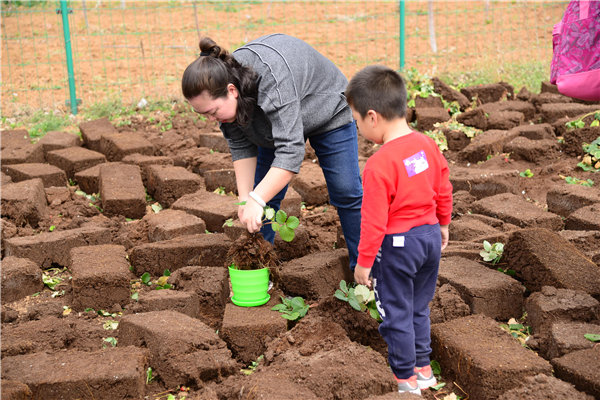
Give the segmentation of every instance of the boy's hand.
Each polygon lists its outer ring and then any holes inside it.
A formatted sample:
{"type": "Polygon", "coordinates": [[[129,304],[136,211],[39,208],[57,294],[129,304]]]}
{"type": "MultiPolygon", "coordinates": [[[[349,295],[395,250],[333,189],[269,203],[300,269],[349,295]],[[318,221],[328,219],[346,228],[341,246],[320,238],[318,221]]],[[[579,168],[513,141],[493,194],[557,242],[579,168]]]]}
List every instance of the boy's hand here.
{"type": "Polygon", "coordinates": [[[370,271],[371,273],[371,268],[365,268],[357,264],[355,268],[354,275],[355,281],[359,284],[365,285],[366,286],[370,288],[371,286],[371,280],[369,279],[370,271]]]}
{"type": "Polygon", "coordinates": [[[440,226],[441,233],[442,239],[442,245],[441,250],[443,250],[447,247],[449,239],[449,228],[448,230],[449,225],[444,225],[446,226],[440,226]]]}

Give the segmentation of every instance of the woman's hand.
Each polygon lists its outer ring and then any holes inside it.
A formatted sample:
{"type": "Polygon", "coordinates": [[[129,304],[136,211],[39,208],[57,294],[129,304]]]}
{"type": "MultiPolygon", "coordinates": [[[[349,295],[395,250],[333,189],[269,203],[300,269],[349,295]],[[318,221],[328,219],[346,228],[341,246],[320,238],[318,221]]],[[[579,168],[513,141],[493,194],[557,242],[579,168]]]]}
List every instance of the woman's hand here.
{"type": "Polygon", "coordinates": [[[369,279],[370,271],[371,273],[371,268],[365,268],[363,267],[356,263],[354,275],[355,281],[359,284],[365,285],[366,286],[370,288],[371,286],[371,280],[369,279]]]}
{"type": "Polygon", "coordinates": [[[248,198],[248,199],[245,205],[239,207],[238,211],[238,215],[242,224],[247,228],[250,233],[258,232],[262,225],[262,219],[264,211],[262,206],[260,206],[253,198],[248,198]]]}

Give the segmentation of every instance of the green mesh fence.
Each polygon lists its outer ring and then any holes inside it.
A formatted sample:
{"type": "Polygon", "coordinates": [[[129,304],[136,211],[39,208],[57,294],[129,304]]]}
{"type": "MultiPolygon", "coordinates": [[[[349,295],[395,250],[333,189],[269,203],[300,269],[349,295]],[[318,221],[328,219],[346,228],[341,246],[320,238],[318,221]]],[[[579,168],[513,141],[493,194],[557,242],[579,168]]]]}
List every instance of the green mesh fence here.
{"type": "MultiPolygon", "coordinates": [[[[82,100],[81,108],[116,97],[125,103],[137,103],[141,98],[152,99],[181,98],[179,80],[186,66],[198,56],[198,37],[210,36],[221,46],[232,50],[262,35],[279,32],[295,36],[307,41],[335,63],[349,78],[366,64],[379,63],[400,69],[400,1],[181,1],[108,1],[86,0],[67,3],[72,12],[68,13],[77,98],[82,100]]],[[[461,74],[477,74],[494,67],[501,76],[503,68],[525,68],[532,63],[549,67],[551,56],[551,29],[561,18],[568,2],[506,1],[413,1],[405,3],[405,68],[415,68],[422,73],[447,75],[460,78],[461,74]]],[[[2,0],[2,9],[2,115],[11,116],[27,108],[64,108],[69,95],[62,17],[56,11],[59,7],[58,1],[38,2],[2,0]]]]}

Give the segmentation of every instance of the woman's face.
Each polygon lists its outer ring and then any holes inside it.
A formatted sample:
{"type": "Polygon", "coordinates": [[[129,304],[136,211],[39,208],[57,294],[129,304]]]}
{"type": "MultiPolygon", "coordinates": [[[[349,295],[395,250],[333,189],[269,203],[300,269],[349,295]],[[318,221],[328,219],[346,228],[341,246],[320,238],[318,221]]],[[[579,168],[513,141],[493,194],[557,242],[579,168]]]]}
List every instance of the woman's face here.
{"type": "Polygon", "coordinates": [[[228,89],[226,97],[216,98],[212,98],[207,91],[202,92],[199,96],[187,100],[194,110],[196,112],[206,117],[211,121],[217,121],[221,123],[231,123],[235,121],[236,117],[238,92],[236,87],[232,84],[228,84],[227,89],[228,89]]]}

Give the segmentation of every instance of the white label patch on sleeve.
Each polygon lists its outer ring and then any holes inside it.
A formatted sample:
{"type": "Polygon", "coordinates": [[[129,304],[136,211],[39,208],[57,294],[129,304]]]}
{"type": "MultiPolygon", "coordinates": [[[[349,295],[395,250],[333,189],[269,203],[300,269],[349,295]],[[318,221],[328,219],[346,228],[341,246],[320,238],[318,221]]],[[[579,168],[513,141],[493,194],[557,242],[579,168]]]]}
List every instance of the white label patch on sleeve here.
{"type": "Polygon", "coordinates": [[[404,247],[405,239],[405,237],[403,236],[396,236],[398,237],[393,237],[393,247],[404,247]]]}

